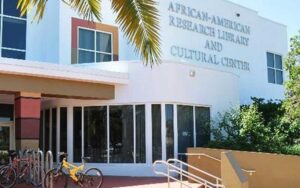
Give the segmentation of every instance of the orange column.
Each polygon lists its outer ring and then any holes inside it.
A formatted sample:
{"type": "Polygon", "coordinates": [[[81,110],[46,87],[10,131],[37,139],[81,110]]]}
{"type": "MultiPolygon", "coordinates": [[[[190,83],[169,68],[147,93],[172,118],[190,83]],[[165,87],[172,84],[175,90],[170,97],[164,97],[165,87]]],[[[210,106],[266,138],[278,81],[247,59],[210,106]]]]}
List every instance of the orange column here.
{"type": "Polygon", "coordinates": [[[41,95],[40,93],[36,93],[20,92],[15,97],[15,128],[16,144],[16,148],[17,150],[22,149],[37,149],[39,146],[39,137],[40,121],[41,99],[41,95]]]}

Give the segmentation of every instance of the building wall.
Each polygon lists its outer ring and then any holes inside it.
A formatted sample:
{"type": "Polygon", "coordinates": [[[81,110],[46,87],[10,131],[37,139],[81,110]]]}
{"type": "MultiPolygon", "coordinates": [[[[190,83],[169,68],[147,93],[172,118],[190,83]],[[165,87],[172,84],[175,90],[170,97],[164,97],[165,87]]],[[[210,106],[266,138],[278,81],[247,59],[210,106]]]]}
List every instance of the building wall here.
{"type": "Polygon", "coordinates": [[[59,30],[60,8],[60,1],[48,1],[43,19],[39,21],[34,19],[34,10],[32,10],[28,16],[27,21],[27,34],[26,59],[29,60],[44,62],[59,63],[59,40],[60,42],[59,30]]]}
{"type": "MultiPolygon", "coordinates": [[[[162,106],[162,149],[162,159],[166,160],[166,141],[165,139],[166,131],[165,121],[164,104],[171,104],[209,107],[211,112],[211,116],[215,117],[217,113],[226,110],[231,106],[234,107],[239,105],[238,80],[238,76],[229,73],[211,70],[176,62],[166,62],[161,63],[160,68],[146,69],[140,62],[111,62],[93,65],[95,69],[109,69],[112,67],[120,71],[124,71],[128,70],[129,74],[129,85],[124,85],[120,84],[115,86],[116,95],[114,100],[85,100],[63,99],[53,99],[49,98],[44,100],[43,105],[43,109],[62,107],[68,107],[68,153],[73,154],[73,107],[88,106],[122,105],[145,104],[146,142],[146,163],[142,164],[116,164],[112,163],[108,164],[90,164],[101,168],[106,175],[128,175],[129,170],[131,176],[153,176],[152,165],[152,127],[151,104],[161,104],[162,106]],[[196,74],[194,78],[190,76],[191,71],[196,74]],[[198,85],[202,87],[194,87],[198,85]]],[[[174,115],[174,153],[176,157],[178,153],[178,146],[177,125],[176,117],[174,115]]],[[[70,161],[72,161],[72,155],[70,155],[70,161]]],[[[174,107],[175,114],[177,108],[174,107]]]]}
{"type": "Polygon", "coordinates": [[[286,26],[260,17],[256,11],[222,0],[214,0],[210,1],[200,0],[196,2],[192,0],[182,1],[167,0],[165,1],[160,1],[161,23],[161,29],[163,57],[167,59],[185,62],[191,62],[202,67],[207,67],[219,70],[237,73],[240,77],[240,99],[241,103],[248,103],[252,96],[270,99],[283,99],[283,86],[268,83],[266,52],[269,51],[284,56],[287,52],[287,35],[286,26]],[[190,50],[200,51],[206,53],[206,56],[210,55],[216,55],[218,63],[216,64],[204,62],[190,57],[188,53],[181,56],[177,53],[173,51],[174,46],[190,50]],[[250,27],[250,34],[239,32],[211,23],[214,16],[224,18],[250,27]],[[196,32],[185,29],[182,25],[183,20],[195,24],[199,24],[213,28],[215,32],[215,36],[209,36],[196,32]],[[221,32],[225,31],[235,35],[244,37],[249,39],[248,45],[241,45],[221,39],[223,35],[219,38],[218,29],[221,32]],[[221,62],[224,57],[235,59],[248,62],[250,70],[243,70],[226,66],[221,62]],[[187,12],[188,7],[203,12],[207,13],[210,18],[209,21],[205,21],[190,17],[182,14],[183,10],[187,12]],[[206,48],[206,43],[212,41],[217,42],[222,46],[222,50],[210,49],[206,48]],[[236,13],[240,13],[238,18],[236,13]]]}
{"type": "MultiPolygon", "coordinates": [[[[162,59],[173,61],[177,61],[202,67],[228,72],[232,72],[240,76],[239,82],[240,103],[250,103],[250,97],[254,96],[269,99],[282,99],[284,96],[284,89],[282,85],[268,84],[266,53],[268,51],[284,56],[287,52],[287,35],[286,26],[266,19],[259,16],[257,12],[225,0],[216,0],[208,1],[202,0],[196,1],[192,0],[182,1],[167,0],[159,2],[161,34],[162,59]],[[202,60],[191,59],[186,53],[182,57],[174,52],[174,47],[197,51],[204,53],[208,56],[216,57],[216,63],[205,62],[202,60]],[[184,28],[178,23],[177,19],[198,25],[213,28],[215,32],[215,36],[209,36],[201,33],[188,30],[184,28]],[[250,31],[249,33],[237,31],[220,25],[211,23],[212,17],[225,19],[231,22],[236,22],[248,27],[250,31]],[[218,29],[222,33],[223,31],[238,36],[243,37],[248,41],[246,45],[235,43],[219,38],[218,29]],[[194,18],[183,14],[188,8],[193,9],[209,16],[209,20],[203,20],[194,18]],[[241,69],[228,66],[224,58],[236,59],[247,63],[249,68],[241,69]],[[215,42],[215,44],[221,45],[222,49],[210,49],[206,46],[207,42],[215,42]],[[172,16],[175,20],[172,25],[171,18],[172,16]]],[[[71,18],[80,16],[61,1],[49,2],[44,18],[39,24],[28,22],[28,30],[27,59],[41,61],[45,61],[63,64],[71,64],[71,18]]],[[[127,40],[120,29],[119,36],[119,60],[123,61],[128,60],[139,60],[139,56],[134,53],[134,48],[127,40]]],[[[117,26],[115,19],[116,16],[111,9],[111,2],[107,0],[102,0],[102,23],[117,26]]],[[[32,15],[27,19],[31,20],[32,15]]]]}
{"type": "MultiPolygon", "coordinates": [[[[217,115],[218,112],[221,112],[231,107],[235,107],[239,105],[239,86],[238,81],[239,77],[235,74],[218,71],[210,69],[201,68],[197,66],[178,62],[165,61],[158,67],[145,69],[144,65],[139,62],[109,62],[98,64],[93,64],[92,67],[96,69],[109,69],[109,67],[121,71],[129,71],[129,84],[119,85],[115,85],[115,100],[101,101],[101,103],[115,103],[143,103],[147,102],[158,103],[178,103],[200,105],[212,107],[212,115],[217,115]],[[195,77],[190,76],[191,72],[195,73],[195,77]]],[[[96,101],[85,101],[86,104],[94,104],[96,101]]],[[[73,104],[78,104],[74,100],[73,104]]]]}

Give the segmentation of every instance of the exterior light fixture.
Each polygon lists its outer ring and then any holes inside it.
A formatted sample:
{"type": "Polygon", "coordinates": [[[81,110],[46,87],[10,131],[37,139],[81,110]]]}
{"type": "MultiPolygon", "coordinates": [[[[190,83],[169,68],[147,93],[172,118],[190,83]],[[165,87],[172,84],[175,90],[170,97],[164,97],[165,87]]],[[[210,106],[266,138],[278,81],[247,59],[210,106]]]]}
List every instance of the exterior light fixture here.
{"type": "Polygon", "coordinates": [[[195,77],[196,76],[196,72],[194,70],[190,70],[189,75],[191,77],[195,77]]]}

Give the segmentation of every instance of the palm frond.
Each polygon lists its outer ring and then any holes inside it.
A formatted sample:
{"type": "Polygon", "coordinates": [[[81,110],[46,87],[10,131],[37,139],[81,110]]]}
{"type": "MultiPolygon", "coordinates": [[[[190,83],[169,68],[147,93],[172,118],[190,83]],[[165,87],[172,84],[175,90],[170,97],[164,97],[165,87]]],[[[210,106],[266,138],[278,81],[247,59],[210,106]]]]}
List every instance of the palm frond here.
{"type": "MultiPolygon", "coordinates": [[[[101,21],[101,0],[61,0],[68,5],[73,9],[81,16],[85,19],[91,20],[95,17],[98,21],[101,21]]],[[[33,7],[37,9],[36,10],[34,17],[34,21],[36,18],[38,21],[42,19],[45,11],[46,4],[48,0],[19,0],[18,3],[17,7],[20,11],[22,16],[31,11],[33,7]]]]}
{"type": "Polygon", "coordinates": [[[85,19],[89,20],[93,20],[94,16],[98,21],[101,21],[101,0],[61,0],[75,10],[77,13],[85,19]]]}
{"type": "Polygon", "coordinates": [[[26,13],[31,11],[32,9],[32,8],[36,7],[36,11],[34,17],[34,19],[38,19],[39,20],[43,17],[47,0],[19,0],[17,6],[18,9],[20,10],[21,16],[24,16],[26,13]]]}
{"type": "Polygon", "coordinates": [[[160,47],[159,24],[159,15],[157,7],[157,2],[153,0],[112,0],[112,8],[117,15],[116,21],[124,32],[126,37],[135,45],[135,49],[142,57],[146,64],[146,65],[150,64],[151,66],[155,64],[160,62],[161,51],[160,47]]]}

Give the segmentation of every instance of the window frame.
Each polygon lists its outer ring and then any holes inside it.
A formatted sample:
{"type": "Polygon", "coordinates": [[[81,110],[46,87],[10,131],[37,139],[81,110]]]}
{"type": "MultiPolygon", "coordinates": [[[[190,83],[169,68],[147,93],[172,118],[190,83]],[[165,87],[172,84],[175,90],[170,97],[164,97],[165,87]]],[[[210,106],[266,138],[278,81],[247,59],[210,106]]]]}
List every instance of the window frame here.
{"type": "Polygon", "coordinates": [[[266,52],[267,66],[267,79],[269,84],[282,85],[283,85],[284,81],[284,77],[283,60],[283,55],[275,52],[268,51],[266,52]],[[275,83],[269,81],[269,72],[268,74],[269,69],[273,70],[274,72],[274,77],[275,83]],[[274,67],[269,66],[268,63],[268,54],[271,54],[273,56],[274,66],[274,67]],[[276,67],[276,56],[280,56],[281,58],[281,66],[282,68],[280,69],[276,67]],[[277,80],[277,71],[281,71],[282,73],[282,83],[279,83],[277,80]]]}
{"type": "Polygon", "coordinates": [[[76,64],[88,64],[86,63],[79,63],[79,51],[91,52],[94,53],[94,62],[91,63],[103,63],[100,61],[101,62],[97,62],[97,54],[111,55],[111,61],[115,60],[114,59],[114,53],[113,48],[114,48],[113,44],[114,37],[113,39],[113,34],[114,33],[101,30],[94,29],[81,26],[78,26],[77,29],[77,50],[76,48],[77,54],[77,60],[76,64]],[[80,33],[80,29],[85,30],[92,31],[94,34],[94,50],[92,50],[81,48],[79,47],[80,33]],[[111,36],[111,52],[109,53],[107,52],[97,51],[97,33],[101,33],[108,34],[111,36]]]}
{"type": "Polygon", "coordinates": [[[4,19],[2,18],[8,18],[17,20],[21,21],[25,21],[26,25],[25,31],[26,30],[25,40],[26,43],[27,38],[27,16],[25,17],[18,17],[4,14],[4,0],[1,0],[0,3],[1,3],[0,20],[0,57],[2,57],[2,50],[7,50],[21,52],[25,54],[24,57],[25,60],[26,58],[26,48],[27,44],[25,43],[25,49],[12,48],[4,47],[3,46],[3,21],[4,19]]]}

